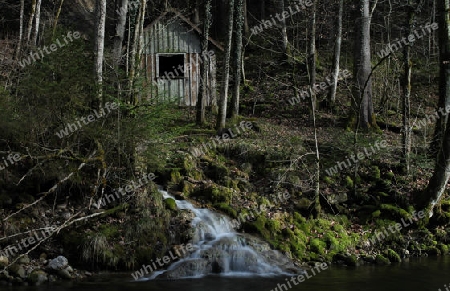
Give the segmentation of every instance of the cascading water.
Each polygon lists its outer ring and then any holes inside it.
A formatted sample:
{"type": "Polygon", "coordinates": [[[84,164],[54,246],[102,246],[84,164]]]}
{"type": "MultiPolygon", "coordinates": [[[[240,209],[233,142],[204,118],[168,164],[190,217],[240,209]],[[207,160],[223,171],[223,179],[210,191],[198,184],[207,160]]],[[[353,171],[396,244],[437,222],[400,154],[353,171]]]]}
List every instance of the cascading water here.
{"type": "Polygon", "coordinates": [[[191,224],[195,231],[192,243],[195,247],[194,251],[184,258],[174,263],[166,270],[153,273],[150,279],[157,278],[186,278],[199,277],[210,274],[219,274],[223,276],[268,276],[297,273],[301,272],[300,268],[295,267],[290,260],[280,253],[269,248],[267,243],[263,243],[256,238],[236,233],[231,222],[228,217],[211,211],[207,209],[202,209],[196,208],[191,202],[184,200],[177,200],[166,192],[161,191],[165,199],[170,198],[175,200],[178,209],[186,209],[191,211],[196,215],[191,224]]]}

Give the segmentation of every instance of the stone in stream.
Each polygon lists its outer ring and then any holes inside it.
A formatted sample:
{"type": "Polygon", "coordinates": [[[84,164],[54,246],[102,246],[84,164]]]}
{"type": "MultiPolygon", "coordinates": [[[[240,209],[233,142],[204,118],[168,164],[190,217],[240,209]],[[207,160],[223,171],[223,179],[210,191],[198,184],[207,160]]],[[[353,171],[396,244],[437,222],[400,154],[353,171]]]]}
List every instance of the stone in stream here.
{"type": "Polygon", "coordinates": [[[40,285],[48,281],[48,278],[47,273],[46,273],[42,270],[36,269],[31,272],[31,273],[28,277],[28,281],[33,285],[39,286],[40,285]]]}
{"type": "Polygon", "coordinates": [[[56,270],[60,270],[65,269],[68,265],[68,259],[63,256],[58,256],[57,258],[50,260],[48,267],[49,268],[56,271],[56,270]]]}

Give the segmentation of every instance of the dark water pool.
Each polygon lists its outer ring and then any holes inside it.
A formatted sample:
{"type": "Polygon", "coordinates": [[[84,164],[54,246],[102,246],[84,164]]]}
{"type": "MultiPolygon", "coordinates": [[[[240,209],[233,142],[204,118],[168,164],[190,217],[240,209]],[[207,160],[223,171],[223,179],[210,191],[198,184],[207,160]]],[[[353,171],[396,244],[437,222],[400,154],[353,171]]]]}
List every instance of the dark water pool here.
{"type": "MultiPolygon", "coordinates": [[[[288,290],[340,291],[419,291],[441,291],[446,291],[444,284],[448,287],[450,283],[450,257],[413,259],[400,264],[388,266],[367,266],[352,268],[332,266],[295,287],[293,283],[288,290]]],[[[66,283],[55,285],[34,287],[0,286],[0,290],[16,290],[21,291],[30,290],[81,291],[98,290],[117,291],[121,290],[130,291],[207,291],[246,291],[275,290],[278,283],[285,283],[285,277],[271,278],[236,278],[210,277],[199,279],[189,279],[173,281],[144,281],[138,282],[134,281],[128,272],[127,274],[104,274],[87,281],[66,283]]]]}

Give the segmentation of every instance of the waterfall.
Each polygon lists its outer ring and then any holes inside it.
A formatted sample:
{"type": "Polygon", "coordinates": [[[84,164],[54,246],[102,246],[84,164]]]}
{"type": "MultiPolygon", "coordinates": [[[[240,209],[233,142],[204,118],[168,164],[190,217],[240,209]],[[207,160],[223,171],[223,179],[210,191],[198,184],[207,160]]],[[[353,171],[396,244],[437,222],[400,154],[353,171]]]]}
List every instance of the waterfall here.
{"type": "Polygon", "coordinates": [[[190,210],[195,214],[195,218],[192,220],[191,224],[195,231],[192,241],[194,249],[190,254],[169,266],[167,270],[154,272],[149,279],[160,278],[168,278],[172,279],[185,278],[196,278],[211,274],[219,274],[222,276],[243,277],[252,276],[263,276],[292,275],[292,273],[299,273],[300,269],[294,266],[292,262],[283,255],[277,251],[271,250],[268,244],[254,237],[248,235],[240,234],[235,231],[231,222],[227,216],[205,209],[196,208],[193,204],[186,200],[177,200],[165,191],[159,190],[165,199],[170,198],[174,199],[179,210],[190,210]]]}

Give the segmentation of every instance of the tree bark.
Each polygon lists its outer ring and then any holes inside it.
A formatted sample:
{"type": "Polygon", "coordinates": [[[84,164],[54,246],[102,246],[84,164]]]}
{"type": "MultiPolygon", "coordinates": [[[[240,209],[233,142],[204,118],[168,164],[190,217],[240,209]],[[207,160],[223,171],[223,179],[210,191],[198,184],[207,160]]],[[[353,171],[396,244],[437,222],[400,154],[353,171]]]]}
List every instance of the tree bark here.
{"type": "MultiPolygon", "coordinates": [[[[450,29],[447,24],[450,23],[450,16],[448,12],[450,8],[450,0],[443,0],[438,2],[437,6],[438,12],[445,15],[439,17],[439,47],[441,62],[440,67],[439,86],[439,95],[438,108],[445,108],[450,105],[450,97],[448,93],[450,90],[450,82],[446,77],[446,71],[445,69],[448,65],[442,63],[442,61],[446,61],[450,60],[450,29]]],[[[430,152],[433,156],[437,156],[438,152],[442,145],[443,137],[443,133],[445,133],[448,123],[448,114],[445,114],[436,121],[435,129],[430,147],[430,152]]]]}
{"type": "Polygon", "coordinates": [[[102,89],[103,81],[103,67],[104,49],[105,33],[106,11],[106,0],[98,0],[96,8],[97,22],[95,42],[95,71],[97,91],[97,98],[95,106],[100,107],[102,103],[103,93],[102,89]]]}
{"type": "MultiPolygon", "coordinates": [[[[282,40],[283,50],[283,56],[287,61],[289,58],[289,43],[287,34],[286,19],[283,17],[282,16],[281,25],[282,40]]],[[[278,4],[280,9],[280,15],[282,15],[285,10],[284,0],[279,0],[278,4]]],[[[315,14],[313,11],[313,16],[311,17],[315,18],[315,14]]]]}
{"type": "Polygon", "coordinates": [[[233,28],[234,20],[234,0],[229,0],[229,11],[228,28],[227,45],[226,49],[224,65],[223,86],[221,92],[220,100],[219,105],[219,109],[216,126],[217,131],[221,130],[225,127],[226,119],[227,108],[228,90],[230,70],[230,61],[232,45],[233,28]]]}
{"type": "MultiPolygon", "coordinates": [[[[317,0],[313,0],[312,15],[311,14],[310,29],[309,41],[308,56],[308,63],[309,83],[311,88],[314,88],[313,87],[316,82],[316,41],[315,43],[316,35],[316,12],[317,0]]],[[[314,96],[312,94],[311,96],[314,100],[315,103],[315,93],[314,96]]]]}
{"type": "Polygon", "coordinates": [[[141,30],[143,26],[143,22],[145,15],[145,6],[146,0],[141,0],[140,6],[135,25],[134,36],[130,54],[130,64],[129,85],[130,93],[129,100],[130,104],[135,104],[136,102],[134,84],[136,77],[136,69],[139,64],[138,60],[139,58],[139,54],[141,50],[141,30]]]}
{"type": "MultiPolygon", "coordinates": [[[[196,25],[200,24],[200,10],[201,5],[200,0],[195,0],[194,17],[194,22],[196,25]]],[[[208,2],[208,0],[207,1],[206,6],[208,2]]]]}
{"type": "MultiPolygon", "coordinates": [[[[439,149],[433,175],[423,195],[419,199],[418,206],[422,209],[427,208],[429,216],[430,218],[433,214],[433,209],[443,196],[450,177],[450,119],[447,118],[447,122],[445,125],[444,137],[439,142],[439,149]]],[[[449,19],[450,1],[446,0],[444,1],[438,1],[439,21],[439,31],[440,35],[439,39],[440,45],[440,89],[439,87],[440,100],[445,100],[446,105],[450,99],[450,62],[448,61],[450,58],[450,24],[449,19]]]]}
{"type": "Polygon", "coordinates": [[[202,45],[202,55],[203,61],[200,67],[201,73],[202,78],[200,84],[199,94],[196,106],[197,112],[196,117],[196,121],[197,125],[201,125],[205,124],[205,106],[208,89],[208,75],[210,63],[210,58],[208,52],[209,35],[209,31],[211,23],[212,15],[211,11],[212,5],[212,0],[207,0],[205,4],[205,10],[204,27],[202,45]]]}
{"type": "Polygon", "coordinates": [[[248,21],[248,11],[247,0],[244,0],[244,13],[244,33],[245,35],[249,35],[250,31],[248,21]]]}
{"type": "Polygon", "coordinates": [[[62,5],[63,7],[64,0],[61,0],[59,7],[56,14],[53,26],[53,35],[54,37],[56,31],[58,20],[59,22],[59,17],[62,10],[62,5]]]}
{"type": "Polygon", "coordinates": [[[340,65],[341,46],[342,42],[342,26],[343,10],[343,6],[344,0],[339,0],[338,16],[337,21],[337,32],[335,42],[333,62],[332,77],[332,84],[330,88],[330,92],[328,98],[330,108],[334,109],[336,98],[338,80],[340,65]]]}
{"type": "MultiPolygon", "coordinates": [[[[358,124],[363,128],[367,128],[376,127],[372,97],[372,84],[370,75],[371,71],[370,29],[371,21],[370,0],[357,0],[359,3],[360,16],[357,20],[356,25],[359,29],[355,43],[356,45],[354,66],[355,90],[355,97],[360,103],[358,108],[356,108],[359,112],[359,120],[358,124]]],[[[376,2],[375,3],[372,10],[375,8],[376,2]]]]}
{"type": "Polygon", "coordinates": [[[122,56],[122,49],[125,31],[126,22],[127,18],[128,10],[128,0],[120,0],[121,4],[117,11],[117,23],[115,32],[114,43],[114,51],[113,55],[114,59],[114,66],[116,70],[117,70],[120,65],[122,56]]]}
{"type": "MultiPolygon", "coordinates": [[[[411,141],[410,113],[410,106],[411,84],[411,80],[412,66],[410,58],[410,46],[406,45],[403,50],[404,64],[403,89],[403,121],[402,144],[403,160],[406,170],[407,175],[410,170],[410,163],[411,141]]],[[[408,1],[407,6],[408,11],[407,13],[406,26],[405,37],[407,38],[411,32],[412,25],[414,16],[414,10],[410,5],[410,1],[408,1]]]]}
{"type": "Polygon", "coordinates": [[[237,0],[236,10],[235,8],[236,17],[235,24],[236,24],[235,45],[235,59],[233,71],[234,71],[234,77],[233,92],[231,104],[231,119],[236,118],[239,114],[240,93],[241,75],[242,52],[243,44],[243,31],[244,13],[243,4],[244,0],[237,0]]]}
{"type": "Polygon", "coordinates": [[[39,32],[41,6],[42,0],[37,0],[36,5],[35,24],[34,30],[33,33],[32,43],[33,45],[37,45],[38,36],[39,32]]]}
{"type": "Polygon", "coordinates": [[[35,16],[36,8],[36,0],[32,0],[32,4],[30,16],[28,23],[27,34],[27,41],[29,44],[30,40],[33,26],[33,21],[35,16]]]}
{"type": "Polygon", "coordinates": [[[19,30],[19,36],[18,45],[17,45],[15,58],[18,60],[21,52],[21,47],[23,39],[23,32],[24,14],[24,0],[20,0],[20,11],[19,30]]]}

